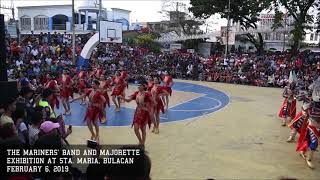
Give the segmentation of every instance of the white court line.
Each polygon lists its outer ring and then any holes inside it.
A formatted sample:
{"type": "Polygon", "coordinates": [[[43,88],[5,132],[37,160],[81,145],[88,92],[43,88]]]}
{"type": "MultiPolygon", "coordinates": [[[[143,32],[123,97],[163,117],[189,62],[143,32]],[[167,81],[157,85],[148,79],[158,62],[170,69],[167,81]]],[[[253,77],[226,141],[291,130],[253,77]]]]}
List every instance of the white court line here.
{"type": "Polygon", "coordinates": [[[221,101],[214,98],[208,97],[203,97],[206,98],[211,99],[217,101],[218,103],[219,104],[211,108],[205,109],[199,109],[185,110],[181,109],[183,110],[171,110],[169,111],[179,112],[183,112],[181,111],[188,112],[197,112],[206,111],[210,111],[216,109],[217,109],[222,106],[222,102],[221,101]]]}
{"type": "Polygon", "coordinates": [[[194,100],[199,98],[204,97],[207,95],[205,94],[196,93],[196,94],[200,94],[200,96],[195,97],[186,101],[176,104],[173,106],[168,109],[171,109],[183,104],[188,103],[194,100]]]}

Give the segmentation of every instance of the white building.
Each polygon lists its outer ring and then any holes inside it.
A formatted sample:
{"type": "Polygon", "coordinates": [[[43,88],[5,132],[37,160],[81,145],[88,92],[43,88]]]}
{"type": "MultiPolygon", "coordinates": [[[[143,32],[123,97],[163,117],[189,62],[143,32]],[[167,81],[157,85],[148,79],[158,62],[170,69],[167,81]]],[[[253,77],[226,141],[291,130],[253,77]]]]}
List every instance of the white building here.
{"type": "MultiPolygon", "coordinates": [[[[62,33],[64,32],[71,33],[72,29],[71,23],[72,21],[72,5],[46,5],[44,6],[35,6],[17,7],[18,11],[19,29],[21,34],[30,34],[33,30],[34,34],[38,34],[41,32],[58,32],[62,33]]],[[[75,10],[75,25],[76,33],[88,33],[92,31],[97,29],[97,20],[99,16],[99,4],[96,3],[97,0],[87,0],[80,4],[75,10]]],[[[123,30],[129,30],[130,15],[130,11],[122,9],[116,8],[111,8],[110,12],[106,8],[102,8],[101,15],[101,19],[104,20],[120,22],[123,24],[123,30]]]]}

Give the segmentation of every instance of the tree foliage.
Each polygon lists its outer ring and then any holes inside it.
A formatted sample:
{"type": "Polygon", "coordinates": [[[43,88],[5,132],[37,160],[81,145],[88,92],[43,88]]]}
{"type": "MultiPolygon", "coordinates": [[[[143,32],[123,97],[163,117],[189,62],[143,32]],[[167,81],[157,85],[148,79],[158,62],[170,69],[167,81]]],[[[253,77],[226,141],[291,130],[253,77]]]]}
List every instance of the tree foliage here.
{"type": "MultiPolygon", "coordinates": [[[[162,3],[162,9],[160,13],[166,18],[169,19],[170,23],[174,24],[181,29],[184,35],[190,35],[199,34],[201,31],[199,27],[204,24],[204,20],[201,18],[194,17],[193,15],[189,13],[188,9],[186,8],[186,4],[173,0],[163,0],[162,3]]],[[[179,34],[181,33],[179,32],[175,32],[179,34]]]]}
{"type": "Polygon", "coordinates": [[[139,46],[137,47],[147,48],[154,52],[159,52],[160,50],[160,46],[159,44],[155,42],[155,39],[159,37],[155,34],[151,33],[143,33],[141,34],[140,34],[134,39],[135,45],[139,46]]]}
{"type": "MultiPolygon", "coordinates": [[[[222,18],[227,18],[229,14],[231,19],[234,21],[239,23],[242,29],[246,30],[253,29],[257,29],[257,22],[259,21],[259,17],[262,11],[270,8],[272,0],[231,0],[230,7],[230,14],[227,10],[228,6],[228,0],[191,0],[190,5],[192,6],[188,9],[197,17],[202,17],[207,18],[216,13],[220,14],[222,18]]],[[[257,48],[258,52],[262,52],[264,42],[261,33],[258,33],[257,39],[253,34],[245,34],[245,39],[251,42],[257,48]]]]}
{"type": "MultiPolygon", "coordinates": [[[[273,4],[276,14],[281,14],[279,10],[281,6],[282,7],[283,7],[288,11],[288,15],[294,19],[293,28],[292,32],[291,33],[293,37],[292,54],[296,54],[300,45],[300,43],[303,39],[303,37],[305,34],[305,30],[311,29],[310,23],[311,24],[312,24],[314,19],[314,15],[310,14],[309,11],[314,8],[320,10],[319,7],[319,0],[273,0],[273,4]]],[[[274,21],[279,22],[282,17],[279,15],[278,17],[277,15],[274,21]]]]}

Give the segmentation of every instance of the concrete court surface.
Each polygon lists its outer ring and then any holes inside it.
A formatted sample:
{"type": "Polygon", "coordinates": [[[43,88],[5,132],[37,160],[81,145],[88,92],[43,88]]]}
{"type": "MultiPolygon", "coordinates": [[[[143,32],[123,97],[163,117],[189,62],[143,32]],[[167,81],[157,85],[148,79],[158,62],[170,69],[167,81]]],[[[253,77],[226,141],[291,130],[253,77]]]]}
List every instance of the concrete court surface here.
{"type": "MultiPolygon", "coordinates": [[[[278,111],[284,99],[281,97],[282,89],[266,88],[219,83],[175,80],[175,82],[185,82],[202,85],[219,90],[225,93],[229,96],[230,100],[229,104],[221,110],[204,116],[183,121],[179,121],[167,123],[160,125],[160,134],[156,135],[151,132],[147,134],[146,150],[147,150],[152,162],[151,175],[151,179],[206,179],[210,178],[219,179],[277,179],[281,177],[286,177],[302,179],[320,179],[320,157],[319,153],[315,153],[315,161],[316,169],[312,170],[307,167],[305,163],[295,150],[295,143],[288,144],[286,141],[290,131],[288,127],[281,127],[281,123],[277,116],[278,111]]],[[[102,127],[100,131],[100,140],[102,144],[135,144],[137,141],[133,131],[129,126],[123,126],[121,127],[102,127]]],[[[88,137],[90,137],[88,128],[84,126],[73,127],[73,132],[69,139],[70,144],[85,144],[88,137]]],[[[296,107],[300,109],[300,104],[296,107]]]]}

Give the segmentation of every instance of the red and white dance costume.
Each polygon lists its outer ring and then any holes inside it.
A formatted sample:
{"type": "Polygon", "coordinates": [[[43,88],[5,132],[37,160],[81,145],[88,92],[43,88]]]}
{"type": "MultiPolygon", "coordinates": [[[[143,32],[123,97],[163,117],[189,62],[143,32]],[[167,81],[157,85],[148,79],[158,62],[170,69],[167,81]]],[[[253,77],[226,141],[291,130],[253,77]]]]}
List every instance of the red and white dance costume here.
{"type": "Polygon", "coordinates": [[[146,124],[150,129],[151,123],[151,119],[150,108],[152,108],[152,97],[150,93],[148,92],[141,93],[138,91],[137,91],[130,96],[129,96],[131,100],[135,100],[137,104],[133,119],[132,126],[136,123],[139,127],[140,129],[144,127],[146,124]]]}
{"type": "Polygon", "coordinates": [[[302,125],[300,134],[296,149],[302,156],[306,160],[307,164],[310,168],[314,168],[312,161],[313,157],[314,151],[316,151],[318,146],[320,134],[319,128],[320,130],[320,110],[319,103],[312,102],[310,109],[310,113],[307,124],[306,123],[302,125]]]}
{"type": "Polygon", "coordinates": [[[278,114],[279,117],[282,118],[283,118],[282,123],[283,126],[285,126],[286,122],[286,120],[288,117],[292,119],[294,119],[296,115],[296,99],[294,97],[293,91],[287,87],[284,88],[283,97],[285,98],[283,103],[278,114]]]}
{"type": "Polygon", "coordinates": [[[64,98],[74,97],[73,96],[73,92],[72,87],[73,81],[72,83],[72,78],[68,75],[63,74],[61,78],[60,84],[61,84],[60,96],[64,98]]]}
{"type": "Polygon", "coordinates": [[[302,109],[296,116],[288,125],[291,129],[290,135],[287,141],[287,142],[291,142],[294,141],[296,134],[299,133],[300,135],[301,131],[302,127],[303,127],[307,124],[308,120],[309,112],[310,102],[304,102],[302,108],[302,109]]]}
{"type": "Polygon", "coordinates": [[[86,114],[84,120],[84,121],[89,122],[87,121],[93,122],[95,123],[98,119],[103,122],[106,118],[105,116],[104,109],[106,101],[104,96],[103,93],[98,90],[88,89],[85,90],[85,95],[89,98],[89,102],[86,114]]]}
{"type": "MultiPolygon", "coordinates": [[[[45,85],[45,88],[47,88],[53,91],[53,92],[57,92],[59,89],[58,84],[56,80],[51,80],[53,79],[49,80],[45,85]]],[[[55,93],[54,93],[52,98],[49,103],[53,111],[54,111],[55,107],[58,109],[59,109],[59,104],[58,95],[55,93]]]]}
{"type": "Polygon", "coordinates": [[[163,81],[165,90],[170,94],[171,97],[172,94],[172,89],[173,81],[171,76],[169,75],[164,75],[162,79],[163,81]]]}

